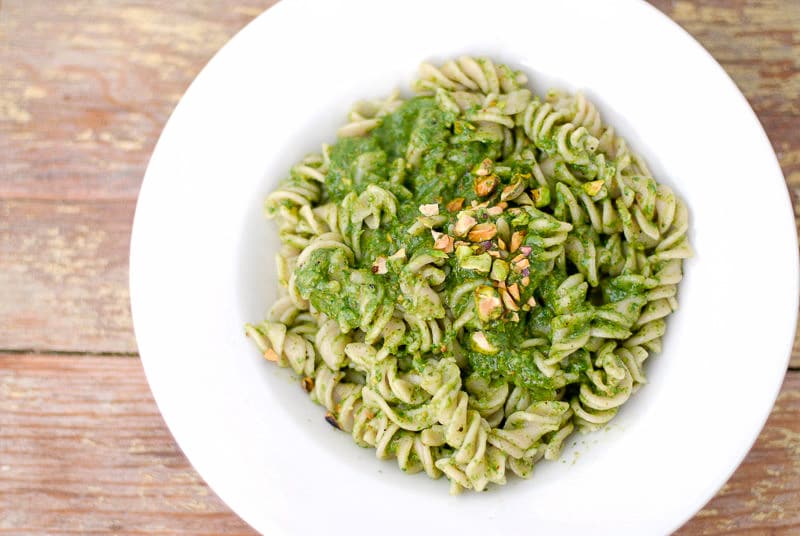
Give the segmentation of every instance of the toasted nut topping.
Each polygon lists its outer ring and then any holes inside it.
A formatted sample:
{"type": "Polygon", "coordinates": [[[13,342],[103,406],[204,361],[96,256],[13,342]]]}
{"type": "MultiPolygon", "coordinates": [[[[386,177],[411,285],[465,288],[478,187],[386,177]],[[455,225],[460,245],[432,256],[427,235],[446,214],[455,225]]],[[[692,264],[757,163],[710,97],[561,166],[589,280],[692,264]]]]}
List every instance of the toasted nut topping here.
{"type": "Polygon", "coordinates": [[[446,206],[446,207],[449,212],[458,212],[462,208],[465,201],[463,197],[459,197],[450,201],[446,206]]]}
{"type": "Polygon", "coordinates": [[[513,321],[514,322],[519,322],[520,318],[518,313],[516,312],[512,312],[509,316],[509,320],[513,321]]]}
{"type": "Polygon", "coordinates": [[[529,306],[534,307],[537,305],[535,298],[532,296],[528,299],[527,303],[529,306]]]}
{"type": "Polygon", "coordinates": [[[530,277],[528,276],[524,276],[521,280],[522,285],[524,286],[528,286],[530,283],[530,277]]]}
{"type": "Polygon", "coordinates": [[[454,242],[454,245],[456,248],[460,246],[468,246],[472,245],[468,242],[462,240],[458,240],[454,242]]]}
{"type": "Polygon", "coordinates": [[[435,216],[439,214],[439,208],[438,204],[434,203],[432,204],[424,204],[419,207],[419,211],[426,216],[435,216]]]}
{"type": "Polygon", "coordinates": [[[605,181],[601,179],[583,184],[583,188],[586,193],[590,196],[594,196],[598,194],[605,184],[605,181]]]}
{"type": "Polygon", "coordinates": [[[387,258],[382,256],[378,256],[375,260],[371,267],[372,273],[382,275],[388,272],[387,262],[387,258]]]}
{"type": "Polygon", "coordinates": [[[474,182],[474,190],[477,195],[481,197],[485,197],[491,194],[495,189],[498,183],[498,178],[494,175],[488,175],[488,176],[476,178],[474,182]]]}
{"type": "Polygon", "coordinates": [[[517,250],[520,246],[525,236],[525,231],[515,231],[511,237],[509,251],[513,252],[517,250]]]}
{"type": "Polygon", "coordinates": [[[509,286],[508,287],[508,291],[514,299],[514,300],[519,301],[520,299],[520,294],[518,285],[515,283],[509,286]]]}
{"type": "Polygon", "coordinates": [[[311,377],[304,377],[301,383],[302,387],[305,391],[310,393],[313,389],[314,387],[314,379],[311,377]]]}
{"type": "Polygon", "coordinates": [[[434,244],[434,249],[442,251],[446,253],[452,253],[454,250],[454,238],[446,234],[440,233],[436,233],[440,236],[434,236],[435,241],[434,244]]]}
{"type": "Polygon", "coordinates": [[[529,260],[527,258],[523,258],[523,259],[517,262],[516,261],[516,266],[521,270],[523,270],[527,268],[529,268],[530,264],[529,260]]]}
{"type": "Polygon", "coordinates": [[[520,250],[522,254],[526,256],[530,255],[532,248],[529,246],[520,246],[519,250],[520,250]]]}
{"type": "MultiPolygon", "coordinates": [[[[492,269],[490,274],[490,278],[496,281],[500,282],[504,285],[509,272],[509,266],[507,262],[503,260],[498,260],[493,261],[492,269]]],[[[499,258],[499,252],[498,255],[499,258]]]]}
{"type": "Polygon", "coordinates": [[[519,307],[514,301],[506,289],[501,289],[500,292],[501,298],[504,305],[508,310],[513,311],[518,311],[519,307]]]}
{"type": "Polygon", "coordinates": [[[497,259],[501,258],[501,254],[499,251],[495,250],[490,250],[486,252],[492,257],[497,259]]]}
{"type": "Polygon", "coordinates": [[[275,351],[273,349],[269,348],[264,353],[264,357],[269,361],[273,362],[277,362],[279,361],[279,357],[275,351]]]}
{"type": "Polygon", "coordinates": [[[488,340],[486,336],[483,332],[478,331],[472,333],[471,338],[472,347],[477,351],[484,354],[493,354],[499,350],[491,344],[488,340]]]}
{"type": "Polygon", "coordinates": [[[475,169],[475,174],[479,176],[485,176],[490,174],[493,168],[493,161],[487,158],[482,161],[480,165],[475,169]]]}
{"type": "Polygon", "coordinates": [[[501,193],[501,200],[505,201],[514,199],[522,194],[524,190],[524,184],[519,180],[518,180],[511,184],[510,184],[503,189],[501,193]]]}
{"type": "Polygon", "coordinates": [[[513,258],[512,261],[512,262],[516,263],[520,261],[526,257],[522,254],[519,254],[513,258]]]}
{"type": "Polygon", "coordinates": [[[501,214],[502,214],[504,209],[498,205],[491,207],[486,210],[486,213],[491,216],[497,216],[501,214]]]}
{"type": "Polygon", "coordinates": [[[466,235],[470,229],[471,229],[477,224],[477,220],[469,214],[461,214],[458,219],[453,229],[453,233],[457,236],[462,237],[466,235]]]}
{"type": "Polygon", "coordinates": [[[462,268],[488,274],[490,272],[492,264],[492,257],[486,253],[468,257],[463,259],[459,263],[462,268]]]}
{"type": "Polygon", "coordinates": [[[498,235],[497,239],[497,243],[498,247],[502,250],[504,250],[506,249],[506,245],[504,241],[498,235]]]}
{"type": "Polygon", "coordinates": [[[475,293],[475,300],[479,319],[483,322],[499,318],[502,313],[503,307],[501,300],[497,292],[494,288],[483,285],[476,288],[475,293]]]}
{"type": "Polygon", "coordinates": [[[480,242],[491,239],[497,235],[497,229],[494,223],[482,223],[473,226],[468,234],[469,240],[473,242],[480,242]]]}
{"type": "Polygon", "coordinates": [[[334,415],[330,412],[325,413],[325,420],[332,426],[337,429],[341,430],[341,427],[334,415]]]}

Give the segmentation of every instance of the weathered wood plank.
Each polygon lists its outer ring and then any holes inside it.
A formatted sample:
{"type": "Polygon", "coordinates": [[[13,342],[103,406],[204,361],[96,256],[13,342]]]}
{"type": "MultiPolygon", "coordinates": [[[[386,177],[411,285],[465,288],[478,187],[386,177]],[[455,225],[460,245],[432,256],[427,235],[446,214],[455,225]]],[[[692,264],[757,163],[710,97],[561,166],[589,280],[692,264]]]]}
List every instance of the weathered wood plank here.
{"type": "Polygon", "coordinates": [[[11,350],[25,349],[91,352],[136,352],[129,307],[128,278],[129,235],[134,209],[133,200],[91,202],[0,200],[0,349],[11,350]]]}
{"type": "Polygon", "coordinates": [[[247,22],[273,4],[275,0],[204,0],[190,3],[150,1],[109,2],[104,0],[85,0],[65,2],[33,2],[26,0],[3,0],[0,11],[0,197],[60,199],[135,199],[150,153],[169,114],[193,78],[214,53],[247,22]]]}
{"type": "Polygon", "coordinates": [[[789,372],[771,415],[755,445],[737,471],[712,501],[707,504],[703,510],[682,528],[679,534],[739,534],[741,530],[751,534],[800,534],[800,459],[800,376],[800,372],[789,372]]]}
{"type": "MultiPolygon", "coordinates": [[[[249,529],[214,496],[184,458],[167,431],[153,401],[137,358],[69,356],[0,355],[0,529],[66,534],[100,532],[134,534],[141,533],[250,534],[249,529]]],[[[768,423],[751,453],[719,495],[679,533],[683,534],[721,534],[736,530],[771,527],[776,535],[800,531],[800,509],[796,508],[800,481],[800,373],[792,372],[788,376],[768,423]]]]}
{"type": "Polygon", "coordinates": [[[251,530],[214,495],[185,459],[166,428],[151,395],[137,358],[65,356],[0,355],[0,532],[51,534],[252,534],[251,530]]]}
{"type": "Polygon", "coordinates": [[[759,115],[791,114],[795,116],[800,115],[800,3],[792,0],[648,0],[682,26],[700,42],[723,66],[747,97],[759,115]]]}

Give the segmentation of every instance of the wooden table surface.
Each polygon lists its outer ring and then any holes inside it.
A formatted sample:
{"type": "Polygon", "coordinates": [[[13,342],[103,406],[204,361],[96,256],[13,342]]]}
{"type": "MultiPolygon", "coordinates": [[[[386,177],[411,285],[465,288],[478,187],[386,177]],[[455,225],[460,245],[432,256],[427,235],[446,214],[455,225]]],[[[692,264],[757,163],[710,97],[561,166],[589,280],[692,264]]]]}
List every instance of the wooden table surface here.
{"type": "MultiPolygon", "coordinates": [[[[190,3],[149,0],[0,0],[0,533],[97,534],[253,534],[252,530],[225,506],[194,471],[172,439],[154,403],[139,362],[130,318],[127,272],[129,237],[137,194],[148,159],[166,119],[192,79],[219,47],[274,1],[268,0],[196,0],[190,3]]],[[[694,35],[719,61],[743,91],[760,118],[779,157],[797,215],[800,186],[800,3],[796,0],[654,0],[655,5],[694,35]]],[[[685,534],[800,534],[800,347],[796,341],[791,364],[775,407],[753,450],[717,496],[678,532],[685,534]]]]}

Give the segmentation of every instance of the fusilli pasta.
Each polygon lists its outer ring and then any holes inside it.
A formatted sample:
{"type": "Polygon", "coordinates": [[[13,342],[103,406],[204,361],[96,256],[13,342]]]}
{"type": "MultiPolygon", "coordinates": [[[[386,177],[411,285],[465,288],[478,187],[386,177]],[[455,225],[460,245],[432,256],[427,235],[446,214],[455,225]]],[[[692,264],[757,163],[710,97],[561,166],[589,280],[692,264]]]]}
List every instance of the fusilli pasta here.
{"type": "Polygon", "coordinates": [[[328,423],[352,435],[357,445],[375,448],[378,458],[394,458],[403,471],[450,479],[452,493],[505,483],[508,472],[527,479],[540,459],[554,460],[575,429],[595,430],[605,425],[645,382],[644,361],[661,349],[666,317],[677,309],[677,286],[682,278],[682,260],[690,256],[687,207],[667,185],[657,183],[644,163],[601,117],[584,95],[551,91],[541,98],[530,93],[525,74],[485,58],[462,57],[437,66],[424,62],[412,87],[418,95],[404,101],[396,91],[388,99],[357,102],[335,144],[303,159],[266,201],[266,216],[276,219],[282,246],[277,255],[278,278],[283,292],[264,321],[244,328],[266,359],[293,370],[313,400],[326,408],[328,423]]]}

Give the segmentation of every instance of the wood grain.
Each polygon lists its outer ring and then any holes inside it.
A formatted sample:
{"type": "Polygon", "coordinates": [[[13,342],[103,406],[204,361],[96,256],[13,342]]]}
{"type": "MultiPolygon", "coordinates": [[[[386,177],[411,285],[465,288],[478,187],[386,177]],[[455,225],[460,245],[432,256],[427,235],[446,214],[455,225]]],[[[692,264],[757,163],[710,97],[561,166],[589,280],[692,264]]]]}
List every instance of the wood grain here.
{"type": "Polygon", "coordinates": [[[800,116],[800,3],[793,0],[710,0],[699,1],[679,0],[650,0],[650,2],[684,28],[703,45],[726,70],[743,92],[759,116],[780,115],[800,116]]]}
{"type": "Polygon", "coordinates": [[[192,79],[213,54],[244,25],[275,2],[267,0],[169,2],[85,0],[58,1],[4,0],[0,10],[0,156],[0,197],[63,199],[135,199],[148,158],[166,119],[192,79]]]}
{"type": "Polygon", "coordinates": [[[12,355],[0,356],[0,531],[57,534],[252,534],[251,530],[210,491],[183,456],[166,428],[154,403],[138,360],[113,357],[12,355]]]}
{"type": "Polygon", "coordinates": [[[6,200],[0,199],[0,334],[0,348],[8,350],[24,350],[81,351],[131,353],[136,352],[129,307],[128,280],[129,237],[135,204],[133,200],[108,201],[6,200]]]}
{"type": "MultiPolygon", "coordinates": [[[[0,534],[5,529],[53,534],[178,534],[254,534],[210,492],[182,455],[166,429],[151,396],[138,360],[110,357],[19,355],[0,355],[0,442],[3,446],[0,461],[0,534]]],[[[800,532],[800,511],[797,507],[800,478],[800,374],[791,374],[787,378],[767,425],[739,471],[701,513],[680,530],[680,534],[726,534],[736,530],[771,527],[773,534],[790,534],[800,532]]]]}
{"type": "MultiPolygon", "coordinates": [[[[128,306],[127,261],[130,229],[136,196],[153,146],[174,105],[208,59],[247,22],[273,4],[275,0],[201,0],[169,3],[156,0],[0,0],[0,534],[250,534],[254,533],[210,491],[177,448],[156,409],[138,362],[128,306]]],[[[800,2],[793,0],[651,0],[654,5],[694,35],[724,67],[749,100],[765,128],[782,166],[796,216],[800,214],[800,2]]],[[[755,447],[722,491],[679,534],[800,534],[800,337],[795,339],[791,368],[776,406],[755,447]]]]}

